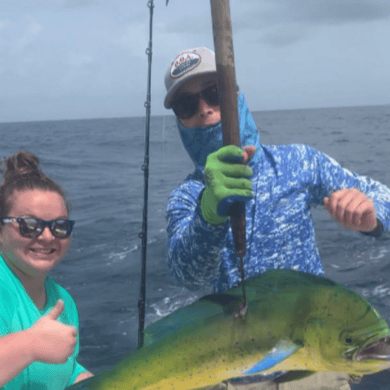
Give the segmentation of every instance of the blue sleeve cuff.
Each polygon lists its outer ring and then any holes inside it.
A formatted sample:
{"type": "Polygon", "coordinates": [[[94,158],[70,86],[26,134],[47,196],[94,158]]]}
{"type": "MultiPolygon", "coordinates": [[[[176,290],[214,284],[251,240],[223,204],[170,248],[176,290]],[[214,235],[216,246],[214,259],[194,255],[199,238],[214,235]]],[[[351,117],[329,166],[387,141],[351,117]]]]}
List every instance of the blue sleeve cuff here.
{"type": "Polygon", "coordinates": [[[378,224],[377,228],[373,231],[369,232],[360,232],[363,234],[368,236],[377,237],[381,237],[384,231],[383,224],[382,225],[381,221],[377,220],[377,224],[378,224]]]}

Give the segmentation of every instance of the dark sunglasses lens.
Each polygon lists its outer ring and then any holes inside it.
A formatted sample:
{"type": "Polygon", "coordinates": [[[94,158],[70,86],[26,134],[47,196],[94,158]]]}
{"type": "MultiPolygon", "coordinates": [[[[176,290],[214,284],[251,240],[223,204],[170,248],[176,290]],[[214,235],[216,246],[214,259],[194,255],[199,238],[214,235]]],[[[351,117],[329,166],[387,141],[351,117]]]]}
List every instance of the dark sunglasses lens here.
{"type": "Polygon", "coordinates": [[[219,99],[217,86],[214,85],[209,87],[202,92],[202,96],[209,105],[215,106],[219,105],[219,99]]]}
{"type": "Polygon", "coordinates": [[[30,238],[34,238],[38,237],[41,233],[43,229],[42,228],[37,220],[33,218],[25,218],[25,219],[19,221],[20,232],[22,236],[30,238]]]}
{"type": "Polygon", "coordinates": [[[188,119],[192,117],[197,112],[198,108],[199,99],[199,95],[185,95],[180,97],[179,97],[173,106],[173,109],[176,115],[177,116],[182,119],[188,119]]]}
{"type": "Polygon", "coordinates": [[[69,237],[72,231],[73,225],[71,221],[69,220],[57,220],[52,224],[51,229],[50,229],[53,235],[58,238],[64,238],[69,237]]]}

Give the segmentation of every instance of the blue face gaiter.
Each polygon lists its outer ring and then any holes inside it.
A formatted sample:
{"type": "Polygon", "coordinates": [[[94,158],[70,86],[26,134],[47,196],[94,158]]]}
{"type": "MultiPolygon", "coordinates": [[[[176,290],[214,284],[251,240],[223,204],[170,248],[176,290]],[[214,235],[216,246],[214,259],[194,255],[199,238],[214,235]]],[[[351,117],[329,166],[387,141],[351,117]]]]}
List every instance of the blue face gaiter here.
{"type": "MultiPolygon", "coordinates": [[[[223,135],[221,121],[213,126],[190,128],[185,128],[177,118],[177,124],[182,141],[188,153],[195,165],[195,172],[199,173],[203,172],[206,161],[208,155],[216,151],[223,146],[223,135]]],[[[250,112],[245,98],[243,94],[239,92],[238,100],[239,120],[241,144],[242,148],[253,144],[257,149],[255,154],[250,162],[255,163],[259,160],[261,152],[260,138],[256,125],[250,112]]]]}

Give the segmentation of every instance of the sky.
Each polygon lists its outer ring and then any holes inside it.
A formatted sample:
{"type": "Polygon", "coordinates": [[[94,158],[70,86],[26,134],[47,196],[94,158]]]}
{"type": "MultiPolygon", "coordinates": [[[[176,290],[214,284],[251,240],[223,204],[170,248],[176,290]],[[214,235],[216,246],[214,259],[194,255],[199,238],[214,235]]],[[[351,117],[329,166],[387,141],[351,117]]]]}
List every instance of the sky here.
{"type": "MultiPolygon", "coordinates": [[[[145,51],[149,44],[149,16],[148,0],[0,0],[0,122],[127,117],[144,116],[147,92],[148,58],[145,51]]],[[[309,108],[378,105],[390,104],[390,0],[230,0],[236,75],[237,82],[244,93],[252,111],[309,108]]],[[[212,30],[210,0],[168,0],[154,0],[151,111],[152,115],[172,115],[162,106],[165,95],[164,77],[169,65],[181,50],[203,46],[214,49],[212,30]]]]}

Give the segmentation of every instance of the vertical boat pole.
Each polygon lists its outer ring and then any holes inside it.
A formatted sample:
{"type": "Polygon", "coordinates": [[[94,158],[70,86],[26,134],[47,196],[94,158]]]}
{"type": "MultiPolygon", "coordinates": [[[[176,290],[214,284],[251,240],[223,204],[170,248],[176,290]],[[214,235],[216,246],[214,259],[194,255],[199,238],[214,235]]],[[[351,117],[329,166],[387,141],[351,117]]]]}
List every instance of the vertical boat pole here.
{"type": "MultiPolygon", "coordinates": [[[[219,91],[221,114],[221,120],[223,132],[223,144],[240,146],[240,132],[238,114],[238,105],[233,46],[233,41],[230,12],[229,0],[210,0],[211,4],[212,23],[216,61],[216,65],[219,83],[219,91]]],[[[243,292],[243,308],[246,308],[245,277],[244,273],[243,258],[246,252],[245,202],[236,202],[232,206],[229,212],[235,247],[236,252],[239,257],[240,261],[239,267],[241,276],[241,281],[243,292]]]]}
{"type": "Polygon", "coordinates": [[[144,161],[142,168],[144,172],[144,197],[143,214],[142,231],[139,235],[139,237],[142,241],[141,262],[141,273],[140,294],[138,303],[139,317],[138,342],[138,348],[142,348],[144,341],[145,306],[146,296],[146,263],[147,241],[147,223],[148,201],[148,190],[149,168],[149,144],[150,124],[151,102],[151,77],[152,55],[152,37],[153,15],[153,9],[154,7],[153,0],[149,0],[147,4],[150,10],[149,44],[148,48],[145,50],[148,57],[148,71],[147,92],[147,96],[145,104],[146,110],[145,146],[144,161]]]}

